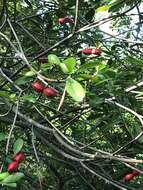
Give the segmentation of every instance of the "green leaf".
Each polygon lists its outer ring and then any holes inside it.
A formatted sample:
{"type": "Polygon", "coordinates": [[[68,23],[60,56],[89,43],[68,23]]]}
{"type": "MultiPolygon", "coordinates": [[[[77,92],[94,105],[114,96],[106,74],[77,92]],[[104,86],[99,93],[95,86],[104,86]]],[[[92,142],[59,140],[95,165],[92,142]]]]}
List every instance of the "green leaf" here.
{"type": "Polygon", "coordinates": [[[56,55],[52,54],[51,54],[49,55],[48,56],[48,60],[49,64],[53,65],[56,64],[58,64],[56,65],[60,64],[60,60],[59,59],[56,55]]]}
{"type": "Polygon", "coordinates": [[[76,59],[72,57],[68,58],[58,65],[60,66],[62,71],[66,74],[70,74],[74,73],[76,64],[76,59]]]}
{"type": "Polygon", "coordinates": [[[20,138],[16,140],[13,147],[14,154],[17,154],[22,148],[24,143],[22,139],[20,138]]]}
{"type": "Polygon", "coordinates": [[[24,96],[23,97],[22,95],[21,100],[26,101],[33,103],[37,102],[36,101],[36,97],[33,95],[26,95],[24,96]]]}
{"type": "Polygon", "coordinates": [[[3,133],[0,133],[0,141],[2,141],[6,139],[7,137],[7,135],[3,133]]]}
{"type": "Polygon", "coordinates": [[[110,69],[105,69],[107,70],[103,70],[105,71],[103,72],[106,77],[113,78],[116,76],[116,70],[110,69]]]}
{"type": "Polygon", "coordinates": [[[25,176],[24,175],[24,174],[20,172],[19,172],[12,174],[5,178],[5,179],[1,182],[5,184],[14,183],[18,181],[25,176]]]}
{"type": "Polygon", "coordinates": [[[68,70],[68,71],[70,74],[74,72],[75,70],[76,63],[76,59],[73,57],[69,57],[71,58],[68,58],[62,62],[66,65],[66,66],[68,70]]]}
{"type": "Polygon", "coordinates": [[[2,172],[4,173],[0,173],[0,181],[3,180],[10,175],[8,172],[2,172]]]}
{"type": "Polygon", "coordinates": [[[23,85],[28,83],[31,79],[28,77],[22,76],[24,77],[21,77],[17,80],[14,82],[18,85],[23,85]]]}
{"type": "Polygon", "coordinates": [[[112,6],[110,5],[106,5],[102,6],[96,9],[96,12],[108,11],[107,10],[112,6]]]}
{"type": "Polygon", "coordinates": [[[26,72],[24,76],[29,77],[31,77],[37,74],[33,71],[29,71],[27,72],[26,72]]]}
{"type": "Polygon", "coordinates": [[[96,71],[98,72],[102,70],[106,67],[106,64],[102,63],[100,63],[100,64],[96,66],[96,71]]]}
{"type": "Polygon", "coordinates": [[[127,1],[121,0],[113,0],[108,4],[110,5],[109,10],[110,11],[114,12],[119,10],[119,9],[123,7],[126,2],[127,1]]]}
{"type": "Polygon", "coordinates": [[[92,107],[97,107],[97,105],[99,105],[103,103],[104,103],[104,99],[99,97],[98,96],[94,94],[95,95],[91,95],[90,98],[89,103],[91,106],[92,107]]]}
{"type": "Polygon", "coordinates": [[[98,61],[96,60],[92,61],[89,61],[89,62],[82,65],[80,67],[78,70],[79,72],[82,71],[86,71],[88,69],[94,68],[100,64],[100,63],[99,59],[98,61]]]}
{"type": "Polygon", "coordinates": [[[136,58],[129,56],[124,60],[128,62],[128,64],[137,65],[143,66],[143,60],[141,59],[136,58]]]}
{"type": "Polygon", "coordinates": [[[71,78],[68,78],[67,82],[66,80],[66,90],[68,93],[75,101],[80,102],[82,101],[85,96],[85,91],[81,84],[75,80],[71,78]]]}
{"type": "Polygon", "coordinates": [[[0,97],[10,98],[9,97],[9,92],[1,91],[0,92],[0,97]]]}
{"type": "Polygon", "coordinates": [[[47,71],[51,70],[53,67],[53,65],[49,64],[41,64],[41,68],[42,72],[46,72],[47,74],[47,71]]]}
{"type": "Polygon", "coordinates": [[[15,183],[2,183],[3,185],[11,187],[16,187],[18,185],[15,183]]]}
{"type": "Polygon", "coordinates": [[[80,80],[84,80],[82,79],[86,80],[89,80],[93,78],[93,75],[89,74],[80,74],[78,78],[80,80]]]}
{"type": "Polygon", "coordinates": [[[61,69],[63,72],[63,73],[68,74],[69,72],[68,68],[67,67],[64,63],[60,63],[59,65],[61,69]]]}
{"type": "MultiPolygon", "coordinates": [[[[128,128],[130,129],[128,129],[131,134],[133,137],[134,138],[139,135],[142,131],[141,127],[139,125],[135,125],[130,127],[128,128]]],[[[137,140],[139,143],[143,143],[143,136],[142,136],[137,140]]]]}

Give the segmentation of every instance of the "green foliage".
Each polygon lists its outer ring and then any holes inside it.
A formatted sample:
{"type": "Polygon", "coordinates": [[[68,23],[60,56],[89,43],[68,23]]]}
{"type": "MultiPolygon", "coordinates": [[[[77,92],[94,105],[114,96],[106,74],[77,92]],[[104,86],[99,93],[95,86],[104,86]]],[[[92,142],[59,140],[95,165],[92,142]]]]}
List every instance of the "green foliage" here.
{"type": "Polygon", "coordinates": [[[59,59],[56,55],[52,54],[51,54],[49,55],[48,56],[48,60],[49,64],[53,65],[56,64],[58,64],[56,65],[60,64],[60,60],[59,59]]]}
{"type": "Polygon", "coordinates": [[[12,174],[5,178],[2,182],[4,184],[10,183],[14,183],[18,181],[25,176],[24,175],[23,173],[18,172],[13,174],[12,174]]]}
{"type": "Polygon", "coordinates": [[[7,172],[2,172],[4,173],[0,173],[0,181],[1,181],[8,177],[9,175],[9,173],[7,172]]]}
{"type": "Polygon", "coordinates": [[[26,96],[22,96],[21,99],[21,100],[26,102],[35,103],[36,101],[36,97],[33,95],[24,95],[26,96]]]}
{"type": "Polygon", "coordinates": [[[26,78],[27,77],[31,77],[37,74],[33,71],[29,71],[25,73],[26,78]]]}
{"type": "Polygon", "coordinates": [[[68,58],[62,62],[66,65],[66,66],[68,70],[68,73],[71,74],[75,71],[76,61],[77,60],[73,57],[69,57],[71,58],[68,58]]]}
{"type": "Polygon", "coordinates": [[[16,154],[21,151],[22,148],[24,143],[23,139],[19,138],[15,141],[15,142],[13,146],[13,150],[14,154],[16,154]]]}
{"type": "Polygon", "coordinates": [[[66,90],[71,97],[76,101],[79,102],[83,101],[83,99],[85,96],[85,91],[81,84],[75,80],[71,78],[68,78],[66,82],[66,90]]]}
{"type": "Polygon", "coordinates": [[[143,1],[139,0],[85,0],[81,1],[61,0],[53,0],[43,1],[29,0],[21,1],[4,1],[0,2],[0,26],[1,30],[0,35],[0,59],[2,72],[0,72],[0,170],[0,189],[7,190],[13,189],[17,190],[36,189],[50,190],[54,189],[67,190],[71,190],[75,189],[82,190],[93,189],[102,190],[110,189],[112,190],[119,189],[142,190],[143,175],[140,175],[129,182],[124,182],[123,177],[132,170],[129,164],[142,170],[142,163],[134,162],[135,159],[143,159],[143,153],[142,149],[143,139],[143,135],[136,139],[137,135],[142,134],[143,105],[142,107],[143,93],[142,83],[143,75],[143,62],[142,29],[143,18],[141,9],[143,1]],[[57,96],[52,98],[48,98],[42,94],[34,91],[31,87],[31,83],[36,80],[40,81],[45,88],[50,87],[55,88],[58,92],[57,96]],[[7,166],[14,158],[12,156],[20,151],[23,151],[26,158],[19,166],[18,170],[8,174],[7,170],[7,166]],[[101,47],[102,51],[100,56],[94,54],[90,55],[81,53],[82,49],[95,48],[101,47]],[[71,23],[60,24],[57,19],[67,17],[75,21],[77,12],[77,24],[71,23]],[[5,154],[7,147],[9,153],[5,154]],[[77,1],[80,4],[76,6],[77,1]],[[86,167],[82,167],[84,163],[86,167]]]}
{"type": "Polygon", "coordinates": [[[3,133],[0,133],[0,141],[2,141],[6,139],[7,137],[7,135],[3,133]]]}

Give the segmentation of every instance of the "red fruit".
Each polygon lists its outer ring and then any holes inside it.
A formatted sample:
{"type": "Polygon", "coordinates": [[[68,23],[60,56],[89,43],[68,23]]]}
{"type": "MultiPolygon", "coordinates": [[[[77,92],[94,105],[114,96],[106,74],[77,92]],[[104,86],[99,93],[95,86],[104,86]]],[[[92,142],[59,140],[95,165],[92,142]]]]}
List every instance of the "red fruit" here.
{"type": "Polygon", "coordinates": [[[101,48],[97,48],[95,49],[87,49],[81,50],[81,52],[88,55],[92,54],[99,55],[97,56],[101,55],[102,49],[101,48]]]}
{"type": "Polygon", "coordinates": [[[33,82],[31,85],[33,89],[37,92],[43,92],[44,88],[44,86],[39,82],[33,82]]]}
{"type": "Polygon", "coordinates": [[[16,161],[11,162],[8,166],[7,171],[10,172],[11,172],[18,169],[19,165],[20,164],[16,161]]]}
{"type": "Polygon", "coordinates": [[[132,174],[135,178],[137,176],[141,174],[137,171],[133,171],[132,174]]]}
{"type": "Polygon", "coordinates": [[[60,24],[73,23],[73,20],[71,18],[65,17],[61,17],[63,18],[59,18],[58,21],[60,24]]]}
{"type": "Polygon", "coordinates": [[[13,159],[14,160],[18,162],[22,162],[25,158],[24,154],[21,152],[20,152],[16,154],[13,159]]]}
{"type": "Polygon", "coordinates": [[[125,175],[123,179],[123,180],[127,182],[131,181],[134,177],[133,173],[128,173],[130,174],[125,175]]]}
{"type": "Polygon", "coordinates": [[[53,88],[49,87],[50,88],[46,88],[43,90],[43,94],[48,97],[52,98],[56,96],[57,96],[58,92],[58,91],[53,88]]]}
{"type": "Polygon", "coordinates": [[[102,51],[102,49],[100,48],[95,48],[97,49],[93,49],[93,54],[100,55],[101,55],[102,51]]]}

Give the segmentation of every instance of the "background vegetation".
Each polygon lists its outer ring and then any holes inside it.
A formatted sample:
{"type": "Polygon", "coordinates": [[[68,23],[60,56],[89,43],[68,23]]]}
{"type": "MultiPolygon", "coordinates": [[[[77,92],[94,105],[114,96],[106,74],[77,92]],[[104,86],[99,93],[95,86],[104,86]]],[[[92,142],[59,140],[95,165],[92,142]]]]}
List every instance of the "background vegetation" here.
{"type": "Polygon", "coordinates": [[[8,190],[12,188],[20,190],[20,189],[67,190],[114,190],[118,189],[127,190],[143,190],[143,151],[142,147],[143,139],[142,135],[143,133],[143,108],[142,104],[143,96],[142,86],[143,70],[143,43],[142,39],[143,35],[143,5],[141,0],[75,0],[8,0],[2,0],[0,3],[0,164],[1,172],[6,172],[8,163],[12,160],[13,154],[21,150],[25,155],[25,159],[17,170],[25,175],[21,180],[13,181],[6,183],[1,182],[0,190],[8,190]],[[54,98],[48,98],[41,93],[35,92],[31,87],[31,83],[37,80],[41,81],[46,86],[55,88],[59,91],[59,95],[54,98]],[[86,55],[80,52],[83,48],[99,48],[103,49],[101,55],[86,55]],[[141,174],[128,183],[123,180],[124,176],[134,170],[138,170],[141,174]],[[74,23],[60,24],[57,19],[67,17],[73,19],[74,23]],[[63,70],[61,66],[57,64],[59,60],[62,63],[71,65],[69,73],[63,70]],[[58,57],[56,63],[47,62],[47,55],[53,54],[58,57]],[[69,80],[74,80],[68,85],[69,80]]]}

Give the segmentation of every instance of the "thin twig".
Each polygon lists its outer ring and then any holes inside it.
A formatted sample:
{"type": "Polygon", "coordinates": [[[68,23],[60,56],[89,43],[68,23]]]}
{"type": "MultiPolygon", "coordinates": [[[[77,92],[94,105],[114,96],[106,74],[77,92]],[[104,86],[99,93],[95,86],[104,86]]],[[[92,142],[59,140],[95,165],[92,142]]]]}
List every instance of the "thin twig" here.
{"type": "Polygon", "coordinates": [[[18,97],[17,104],[15,110],[15,114],[13,122],[9,133],[8,136],[6,147],[6,155],[8,153],[10,140],[12,134],[16,121],[18,115],[19,103],[19,99],[21,95],[21,92],[20,92],[18,97]]]}

